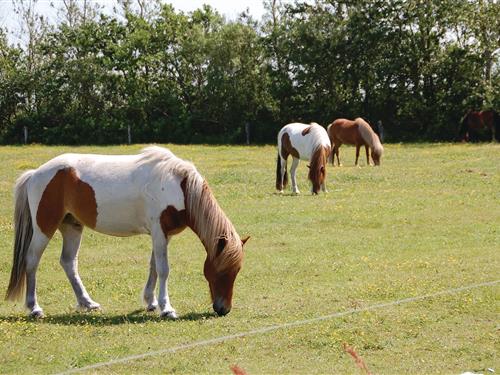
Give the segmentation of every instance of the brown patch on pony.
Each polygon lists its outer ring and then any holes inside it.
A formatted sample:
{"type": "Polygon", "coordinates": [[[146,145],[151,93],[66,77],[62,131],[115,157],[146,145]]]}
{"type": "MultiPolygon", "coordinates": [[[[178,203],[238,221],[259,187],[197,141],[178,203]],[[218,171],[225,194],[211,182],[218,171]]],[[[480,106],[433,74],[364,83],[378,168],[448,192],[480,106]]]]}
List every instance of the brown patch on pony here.
{"type": "Polygon", "coordinates": [[[292,145],[289,134],[285,132],[282,136],[281,145],[281,156],[285,159],[290,155],[291,155],[296,158],[300,158],[300,156],[298,152],[292,145]]]}
{"type": "Polygon", "coordinates": [[[328,129],[328,133],[332,144],[344,143],[354,145],[365,145],[365,142],[361,135],[359,131],[359,124],[355,121],[344,119],[336,119],[328,129]]]}
{"type": "Polygon", "coordinates": [[[80,223],[91,228],[95,228],[97,217],[97,205],[93,188],[88,184],[79,179],[74,168],[65,168],[58,171],[48,184],[43,193],[37,210],[36,221],[41,230],[47,237],[51,238],[63,220],[66,214],[70,214],[80,223]]]}
{"type": "Polygon", "coordinates": [[[309,134],[310,130],[311,130],[312,126],[310,126],[306,127],[301,133],[303,137],[304,136],[308,134],[309,134]]]}
{"type": "Polygon", "coordinates": [[[177,210],[174,206],[169,205],[165,210],[163,210],[160,216],[160,224],[163,232],[166,237],[177,234],[181,232],[185,229],[187,225],[186,210],[177,210]]]}

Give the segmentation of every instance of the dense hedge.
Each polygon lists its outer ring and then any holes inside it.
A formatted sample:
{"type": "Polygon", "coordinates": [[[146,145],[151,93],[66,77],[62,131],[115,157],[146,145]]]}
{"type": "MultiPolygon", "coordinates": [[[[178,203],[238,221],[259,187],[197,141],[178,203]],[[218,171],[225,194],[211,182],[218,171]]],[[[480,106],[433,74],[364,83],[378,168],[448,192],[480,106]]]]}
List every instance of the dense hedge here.
{"type": "Polygon", "coordinates": [[[317,1],[315,5],[299,3],[284,5],[271,0],[266,2],[268,11],[260,22],[243,13],[238,20],[229,22],[208,6],[188,14],[177,12],[170,6],[157,3],[145,13],[123,5],[124,16],[103,14],[96,9],[91,13],[82,8],[68,9],[58,26],[48,27],[35,16],[26,30],[34,30],[24,47],[9,45],[5,31],[0,32],[0,143],[19,143],[23,141],[23,127],[28,129],[30,142],[76,144],[88,143],[103,144],[127,142],[127,130],[130,126],[133,142],[196,142],[241,143],[245,141],[245,125],[250,129],[252,142],[274,142],[278,128],[291,121],[330,123],[334,118],[364,116],[373,122],[382,121],[389,141],[454,139],[461,118],[469,108],[500,107],[499,37],[500,29],[500,3],[495,1],[421,0],[393,0],[317,1]]]}

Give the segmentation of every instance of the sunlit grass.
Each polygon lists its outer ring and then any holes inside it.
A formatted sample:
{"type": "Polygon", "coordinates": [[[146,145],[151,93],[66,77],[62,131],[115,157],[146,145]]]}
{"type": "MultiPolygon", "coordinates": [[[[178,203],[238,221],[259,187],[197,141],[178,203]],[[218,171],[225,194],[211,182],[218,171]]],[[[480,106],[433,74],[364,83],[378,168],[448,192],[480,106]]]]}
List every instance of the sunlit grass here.
{"type": "MultiPolygon", "coordinates": [[[[170,246],[171,276],[169,285],[172,304],[182,319],[168,322],[142,311],[140,294],[146,278],[151,243],[148,237],[112,238],[86,230],[80,254],[81,276],[91,296],[103,306],[102,313],[76,314],[73,292],[58,262],[61,244],[58,234],[46,250],[39,271],[38,298],[48,317],[40,322],[27,319],[21,305],[0,301],[0,373],[49,373],[192,342],[386,302],[498,279],[500,274],[500,208],[499,145],[387,144],[381,167],[354,167],[354,149],[343,146],[340,153],[344,167],[328,168],[328,194],[310,196],[305,162],[298,167],[300,196],[278,195],[274,190],[276,147],[188,146],[168,145],[178,156],[193,161],[209,183],[217,199],[242,236],[250,235],[243,269],[236,282],[233,312],[221,319],[212,315],[207,285],[203,277],[204,247],[189,229],[174,238],[170,246]]],[[[486,372],[489,367],[498,371],[498,334],[499,286],[493,286],[266,333],[99,369],[104,373],[229,373],[229,365],[237,364],[249,373],[358,373],[352,358],[343,351],[343,342],[355,347],[373,373],[437,373],[486,372]]],[[[0,279],[0,291],[6,291],[12,256],[12,187],[17,176],[63,152],[136,153],[142,145],[114,147],[0,147],[0,279]]]]}

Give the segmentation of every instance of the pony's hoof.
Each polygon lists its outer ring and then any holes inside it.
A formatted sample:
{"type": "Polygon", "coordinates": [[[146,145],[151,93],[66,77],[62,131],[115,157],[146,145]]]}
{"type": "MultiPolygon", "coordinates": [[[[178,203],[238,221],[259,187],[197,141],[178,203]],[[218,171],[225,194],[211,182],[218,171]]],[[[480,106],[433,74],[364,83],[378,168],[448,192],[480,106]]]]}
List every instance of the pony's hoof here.
{"type": "Polygon", "coordinates": [[[83,304],[78,304],[77,309],[79,311],[88,312],[92,311],[96,311],[101,310],[101,306],[100,304],[93,301],[89,301],[91,302],[81,303],[83,304]]]}
{"type": "Polygon", "coordinates": [[[29,317],[33,319],[41,319],[45,317],[43,310],[39,309],[35,309],[30,312],[29,317]]]}
{"type": "Polygon", "coordinates": [[[175,311],[164,311],[160,313],[160,318],[172,319],[173,320],[177,319],[178,317],[175,311]]]}
{"type": "Polygon", "coordinates": [[[152,303],[153,304],[149,304],[146,308],[146,311],[149,312],[153,312],[158,308],[158,304],[152,303]]]}

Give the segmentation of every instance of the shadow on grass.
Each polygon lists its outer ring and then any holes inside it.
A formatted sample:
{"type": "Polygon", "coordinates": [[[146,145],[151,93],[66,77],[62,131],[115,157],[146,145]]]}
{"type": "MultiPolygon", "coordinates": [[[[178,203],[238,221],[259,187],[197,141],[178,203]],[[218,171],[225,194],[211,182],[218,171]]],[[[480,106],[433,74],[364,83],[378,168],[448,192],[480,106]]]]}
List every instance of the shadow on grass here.
{"type": "Polygon", "coordinates": [[[158,312],[147,312],[141,308],[128,314],[120,315],[106,315],[100,312],[78,313],[79,312],[47,316],[41,319],[37,319],[26,316],[0,316],[0,322],[22,323],[27,322],[36,322],[42,324],[47,324],[75,326],[84,325],[109,326],[125,324],[133,324],[151,322],[165,322],[188,321],[194,321],[212,319],[218,316],[212,312],[207,312],[201,313],[193,312],[182,315],[175,320],[159,317],[158,312]]]}
{"type": "Polygon", "coordinates": [[[327,193],[321,192],[318,194],[313,194],[309,191],[305,192],[302,192],[298,194],[290,192],[282,192],[284,193],[274,192],[269,195],[277,196],[286,197],[315,197],[316,195],[323,194],[329,194],[327,193]]]}

